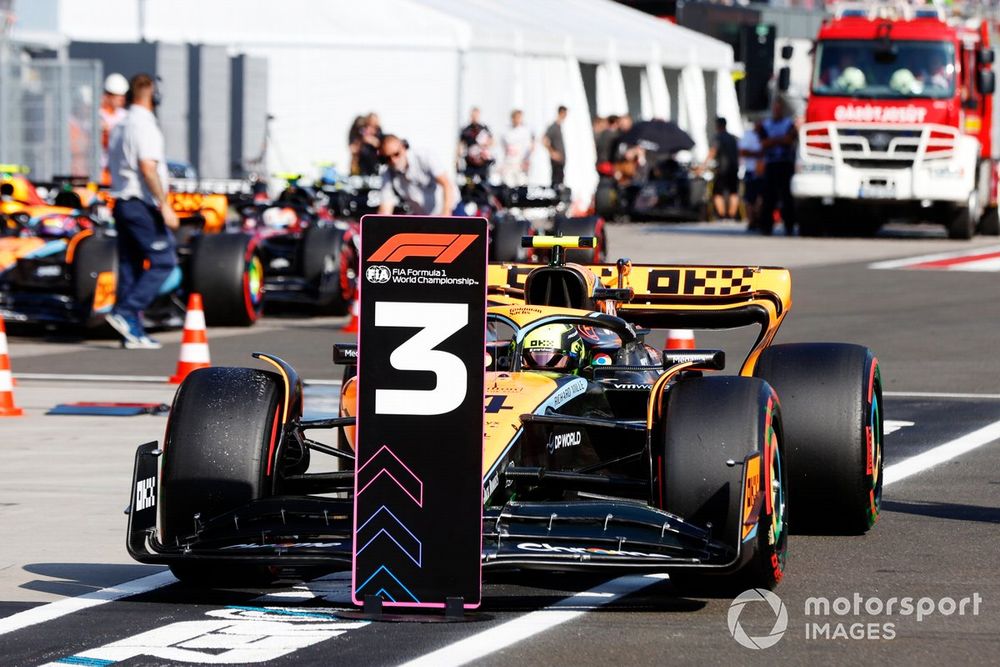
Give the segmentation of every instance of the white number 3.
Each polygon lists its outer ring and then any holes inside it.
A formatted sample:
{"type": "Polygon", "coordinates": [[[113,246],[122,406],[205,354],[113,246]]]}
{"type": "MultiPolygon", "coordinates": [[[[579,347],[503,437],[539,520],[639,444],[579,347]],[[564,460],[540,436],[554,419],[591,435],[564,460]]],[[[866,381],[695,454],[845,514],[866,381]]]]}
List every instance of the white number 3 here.
{"type": "Polygon", "coordinates": [[[463,361],[455,354],[432,349],[468,324],[468,304],[385,302],[375,302],[375,326],[380,327],[409,327],[422,329],[390,353],[389,361],[393,368],[404,371],[430,371],[436,376],[436,386],[429,390],[375,389],[375,414],[434,415],[450,412],[462,404],[467,392],[467,370],[463,361]]]}

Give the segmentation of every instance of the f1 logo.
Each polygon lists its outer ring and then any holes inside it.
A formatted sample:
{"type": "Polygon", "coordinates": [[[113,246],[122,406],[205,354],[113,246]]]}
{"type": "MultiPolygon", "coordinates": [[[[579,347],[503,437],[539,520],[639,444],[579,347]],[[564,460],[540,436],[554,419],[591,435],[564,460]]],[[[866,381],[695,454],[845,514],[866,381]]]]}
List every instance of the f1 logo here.
{"type": "Polygon", "coordinates": [[[391,237],[367,259],[371,262],[379,262],[398,263],[409,257],[434,257],[434,263],[445,264],[450,264],[467,248],[476,240],[477,235],[473,234],[406,233],[400,233],[391,237]]]}

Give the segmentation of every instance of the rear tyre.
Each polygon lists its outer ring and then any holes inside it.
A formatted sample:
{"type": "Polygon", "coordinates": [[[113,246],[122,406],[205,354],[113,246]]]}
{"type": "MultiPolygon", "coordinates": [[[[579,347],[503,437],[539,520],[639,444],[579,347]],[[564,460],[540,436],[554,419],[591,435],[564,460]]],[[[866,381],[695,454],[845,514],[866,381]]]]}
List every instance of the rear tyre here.
{"type": "Polygon", "coordinates": [[[817,201],[811,200],[798,200],[795,205],[796,207],[796,217],[799,227],[800,235],[804,237],[820,237],[826,235],[828,227],[822,206],[817,201]]]}
{"type": "MultiPolygon", "coordinates": [[[[82,239],[76,247],[72,267],[73,291],[74,298],[85,318],[84,324],[89,327],[97,326],[103,322],[103,314],[95,314],[95,307],[101,308],[106,304],[95,302],[95,297],[103,301],[105,295],[97,295],[98,280],[101,274],[109,273],[115,278],[111,284],[117,284],[118,265],[117,243],[113,238],[92,235],[82,239]]],[[[114,295],[110,294],[110,305],[114,303],[114,295]]]]}
{"type": "Polygon", "coordinates": [[[300,260],[304,278],[308,283],[316,286],[317,294],[317,309],[321,314],[343,315],[348,312],[350,305],[341,287],[341,259],[343,248],[344,231],[334,226],[322,225],[315,225],[307,228],[303,234],[300,249],[300,260]]]}
{"type": "Polygon", "coordinates": [[[974,236],[976,228],[976,221],[973,216],[973,208],[969,206],[959,206],[953,210],[950,221],[948,224],[948,235],[950,239],[965,240],[969,240],[974,236]]]}
{"type": "MultiPolygon", "coordinates": [[[[276,464],[270,458],[276,449],[280,426],[281,382],[276,374],[249,368],[214,367],[193,371],[181,385],[174,399],[163,450],[159,520],[162,542],[168,546],[182,545],[194,533],[196,513],[202,524],[255,500],[271,495],[276,464]]],[[[199,585],[214,584],[257,583],[271,576],[267,567],[221,564],[182,563],[170,567],[177,578],[199,585]]]]}
{"type": "Polygon", "coordinates": [[[202,295],[206,321],[209,326],[249,326],[259,318],[263,303],[263,267],[253,239],[249,234],[223,234],[199,235],[193,239],[190,263],[189,289],[202,295]]]}
{"type": "Polygon", "coordinates": [[[997,206],[990,206],[985,211],[979,223],[979,234],[986,236],[1000,236],[1000,215],[997,206]]]}
{"type": "Polygon", "coordinates": [[[491,241],[490,248],[493,261],[521,263],[527,261],[527,249],[521,247],[521,238],[530,235],[531,225],[529,221],[516,219],[509,215],[497,213],[494,218],[491,235],[491,241]]]}
{"type": "Polygon", "coordinates": [[[556,216],[554,230],[556,234],[566,236],[587,236],[595,238],[596,247],[592,249],[570,249],[566,251],[566,261],[583,264],[599,263],[604,261],[607,254],[607,245],[604,219],[596,215],[591,216],[575,217],[556,216]]]}
{"type": "Polygon", "coordinates": [[[695,570],[673,570],[670,577],[679,590],[741,590],[754,587],[772,589],[783,578],[787,549],[786,481],[780,411],[774,392],[766,382],[753,378],[715,376],[681,381],[668,393],[659,449],[653,455],[655,505],[701,527],[711,524],[714,538],[741,552],[735,570],[712,576],[695,570]],[[751,477],[757,472],[756,498],[749,516],[757,518],[751,526],[744,526],[744,468],[751,477]]]}
{"type": "Polygon", "coordinates": [[[789,501],[794,510],[796,532],[831,534],[860,534],[870,529],[878,520],[883,480],[883,419],[881,379],[877,360],[869,349],[863,346],[833,343],[804,343],[771,346],[760,355],[754,374],[771,384],[781,401],[789,475],[789,501]]]}
{"type": "Polygon", "coordinates": [[[601,179],[597,187],[595,194],[595,213],[600,216],[606,219],[613,219],[620,213],[619,208],[619,199],[617,187],[615,183],[609,179],[601,179]]]}

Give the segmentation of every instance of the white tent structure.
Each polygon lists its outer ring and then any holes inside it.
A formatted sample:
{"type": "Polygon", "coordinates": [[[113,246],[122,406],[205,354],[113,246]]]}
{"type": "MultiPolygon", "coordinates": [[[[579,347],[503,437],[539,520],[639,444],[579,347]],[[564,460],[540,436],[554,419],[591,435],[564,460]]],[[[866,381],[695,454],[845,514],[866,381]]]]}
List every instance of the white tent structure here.
{"type": "MultiPolygon", "coordinates": [[[[741,124],[731,77],[732,50],[721,42],[605,0],[377,0],[325,2],[310,0],[65,0],[17,0],[32,5],[28,23],[17,28],[35,36],[47,32],[66,40],[132,42],[141,40],[227,45],[234,51],[269,58],[269,107],[273,116],[269,158],[271,170],[310,170],[318,163],[332,160],[342,167],[348,165],[347,132],[356,115],[377,110],[384,129],[405,137],[446,164],[454,161],[456,138],[471,106],[480,106],[485,121],[498,133],[507,127],[510,109],[523,108],[527,122],[540,137],[562,103],[571,110],[563,130],[567,148],[566,181],[580,200],[588,199],[596,183],[594,143],[590,125],[590,114],[630,113],[634,116],[673,118],[694,137],[699,158],[707,151],[709,114],[725,116],[736,134],[741,124]],[[595,73],[589,81],[583,71],[595,73]]],[[[539,148],[533,160],[532,181],[547,182],[549,162],[539,148]]]]}

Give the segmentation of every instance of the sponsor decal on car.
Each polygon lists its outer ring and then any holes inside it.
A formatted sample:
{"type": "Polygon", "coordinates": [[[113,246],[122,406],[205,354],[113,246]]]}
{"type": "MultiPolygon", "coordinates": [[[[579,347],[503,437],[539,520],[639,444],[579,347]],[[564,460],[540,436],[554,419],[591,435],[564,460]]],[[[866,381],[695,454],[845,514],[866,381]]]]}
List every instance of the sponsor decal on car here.
{"type": "Polygon", "coordinates": [[[761,459],[758,454],[746,461],[745,467],[744,498],[742,516],[743,516],[742,539],[747,540],[755,535],[760,513],[761,465],[761,459]]]}
{"type": "Polygon", "coordinates": [[[150,477],[138,481],[136,484],[135,503],[134,511],[141,511],[155,506],[156,502],[156,477],[150,477]]]}
{"type": "Polygon", "coordinates": [[[516,545],[519,550],[536,553],[567,554],[593,555],[602,556],[669,559],[668,555],[652,554],[643,552],[608,549],[597,547],[580,547],[554,546],[547,543],[538,543],[527,542],[516,545]]]}
{"type": "Polygon", "coordinates": [[[571,382],[553,394],[547,403],[557,408],[577,396],[585,392],[587,385],[586,381],[581,378],[576,378],[577,381],[571,382]]]}
{"type": "Polygon", "coordinates": [[[260,543],[247,543],[230,545],[221,548],[226,550],[249,549],[278,549],[301,548],[314,548],[321,549],[338,547],[342,546],[342,542],[283,542],[281,543],[262,544],[260,543]]]}
{"type": "Polygon", "coordinates": [[[548,453],[552,453],[560,449],[579,446],[582,442],[583,437],[581,431],[575,431],[571,432],[558,434],[552,433],[547,444],[548,453]]]}
{"type": "Polygon", "coordinates": [[[628,391],[650,391],[652,387],[652,384],[640,383],[614,383],[613,387],[617,390],[628,391]]]}

